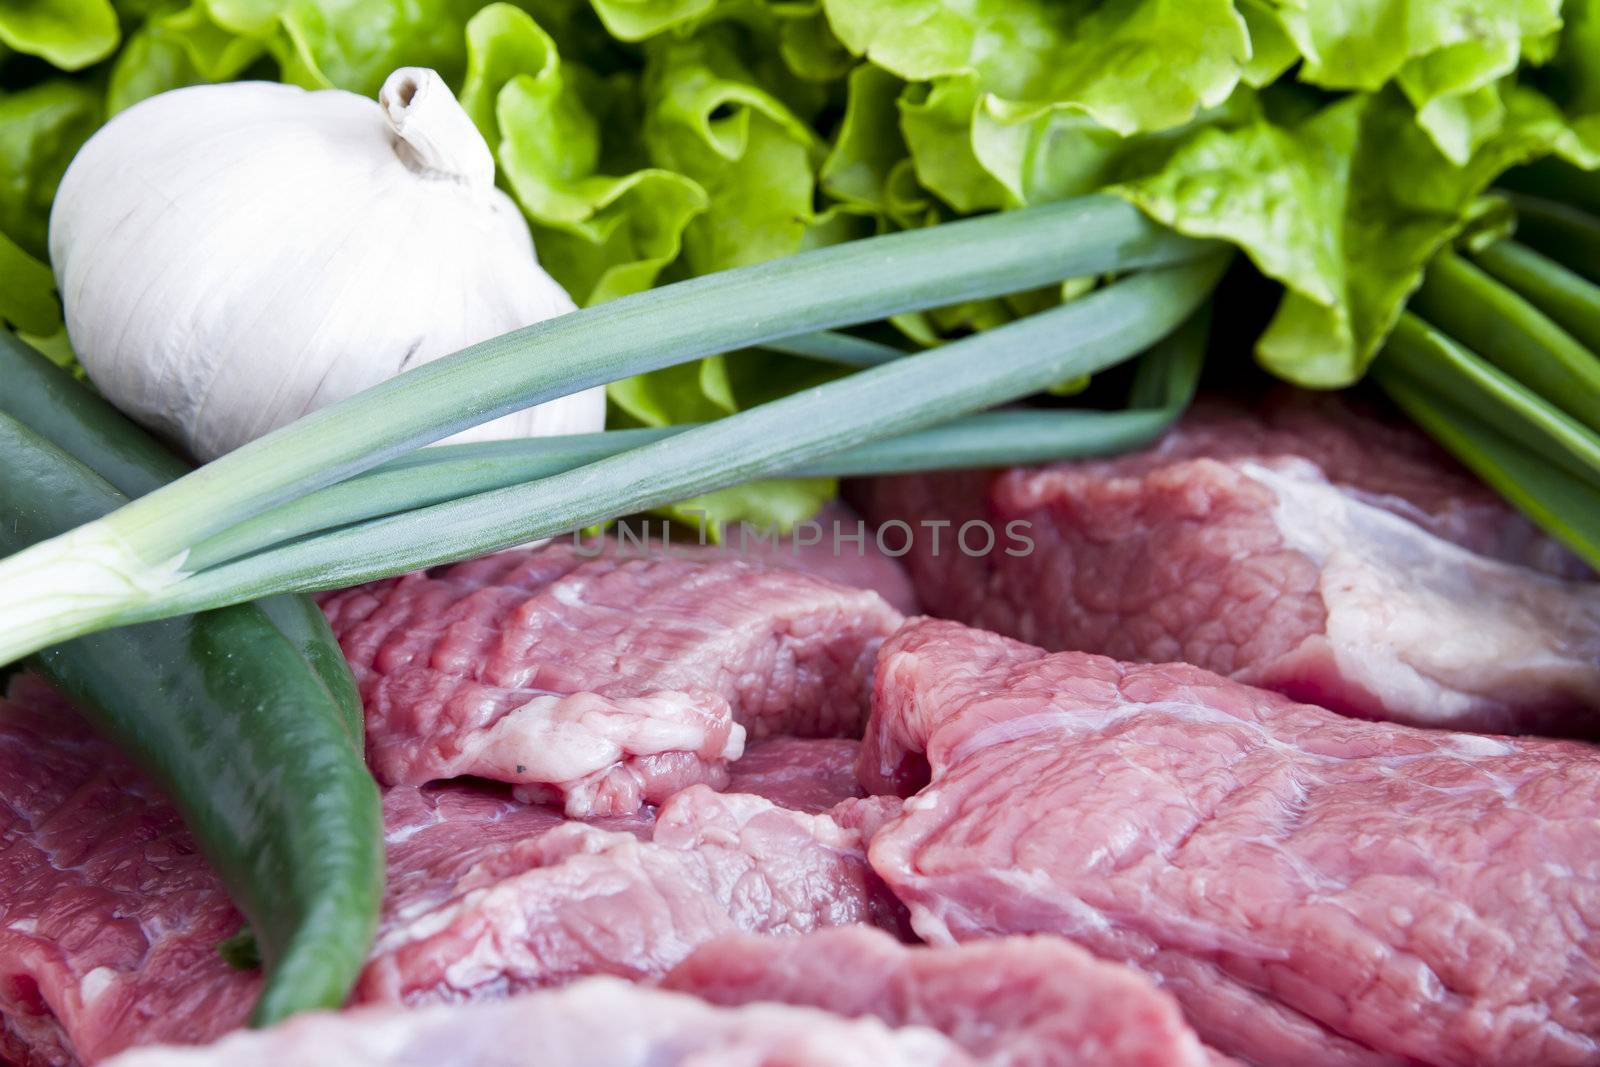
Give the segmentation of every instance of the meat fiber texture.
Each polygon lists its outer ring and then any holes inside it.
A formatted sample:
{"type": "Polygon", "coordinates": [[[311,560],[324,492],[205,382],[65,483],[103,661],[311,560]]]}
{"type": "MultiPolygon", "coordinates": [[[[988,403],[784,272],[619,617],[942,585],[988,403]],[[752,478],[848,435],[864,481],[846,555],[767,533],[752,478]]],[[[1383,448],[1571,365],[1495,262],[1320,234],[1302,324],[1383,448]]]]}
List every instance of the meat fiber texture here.
{"type": "MultiPolygon", "coordinates": [[[[377,944],[357,989],[356,1000],[409,1003],[489,999],[598,973],[637,978],[660,975],[704,941],[736,932],[795,934],[835,924],[864,922],[902,929],[903,911],[865,864],[860,831],[823,816],[788,810],[754,793],[724,795],[694,786],[651,813],[591,824],[568,821],[558,809],[517,803],[502,787],[451,785],[391,788],[384,796],[389,882],[377,944]]],[[[0,709],[0,804],[5,878],[0,886],[0,1056],[28,1067],[96,1061],[131,1044],[208,1041],[242,1023],[260,985],[257,975],[231,969],[217,953],[217,943],[239,931],[241,920],[166,801],[41,682],[23,674],[0,709]]],[[[744,788],[760,790],[769,779],[756,768],[742,773],[744,788]]],[[[818,806],[845,799],[855,787],[841,783],[833,798],[809,791],[818,806]]],[[[795,790],[794,774],[772,775],[776,793],[795,790]]],[[[821,741],[836,762],[839,742],[821,741]]]]}
{"type": "Polygon", "coordinates": [[[88,731],[74,711],[39,680],[22,674],[13,680],[8,702],[0,702],[0,1024],[0,1058],[30,1067],[96,1060],[125,1046],[134,1034],[146,1041],[204,1041],[247,1016],[259,985],[258,978],[229,969],[215,950],[218,942],[239,932],[240,920],[173,810],[149,782],[88,731]]]}
{"type": "Polygon", "coordinates": [[[971,1061],[953,1043],[930,1029],[891,1029],[875,1019],[847,1020],[815,1009],[779,1005],[720,1008],[688,996],[635,986],[614,979],[591,978],[558,992],[537,993],[501,1002],[405,1011],[366,1008],[344,1013],[304,1015],[269,1030],[237,1033],[208,1048],[146,1048],[117,1057],[108,1067],[417,1067],[850,1067],[970,1067],[971,1061]]]}
{"type": "Polygon", "coordinates": [[[858,486],[857,498],[875,521],[1025,523],[1031,546],[974,557],[922,535],[906,560],[927,610],[1054,649],[1087,651],[1146,662],[1185,661],[1351,715],[1427,726],[1495,732],[1594,735],[1600,722],[1600,584],[1576,579],[1583,567],[1417,434],[1345,401],[1289,392],[1252,411],[1217,403],[1203,405],[1154,448],[1134,455],[1051,467],[882,479],[858,486]]]}
{"type": "Polygon", "coordinates": [[[909,947],[878,930],[851,927],[787,939],[733,936],[703,946],[665,977],[662,984],[725,1005],[771,1002],[808,1005],[847,1017],[875,1017],[894,1027],[923,1026],[945,1034],[985,1067],[1195,1067],[1222,1062],[1201,1045],[1174,1001],[1130,968],[1100,961],[1070,943],[1055,937],[1009,938],[952,948],[909,947]]]}
{"type": "Polygon", "coordinates": [[[910,908],[915,932],[936,945],[1014,934],[1063,934],[1098,956],[1141,968],[1179,1001],[1203,1041],[1262,1067],[1426,1064],[1546,1067],[1600,1063],[1600,754],[1585,744],[1421,730],[1345,718],[1184,665],[1130,665],[1083,653],[1052,653],[949,621],[912,622],[881,650],[874,713],[860,763],[865,785],[916,794],[874,830],[871,864],[910,908]]]}
{"type": "Polygon", "coordinates": [[[865,719],[872,657],[903,617],[874,592],[846,587],[801,572],[727,557],[590,555],[571,544],[553,544],[342,591],[322,603],[357,676],[366,710],[369,764],[385,784],[412,784],[471,775],[517,784],[522,799],[560,802],[572,817],[626,815],[698,782],[720,787],[747,742],[774,735],[858,736],[865,719]]]}

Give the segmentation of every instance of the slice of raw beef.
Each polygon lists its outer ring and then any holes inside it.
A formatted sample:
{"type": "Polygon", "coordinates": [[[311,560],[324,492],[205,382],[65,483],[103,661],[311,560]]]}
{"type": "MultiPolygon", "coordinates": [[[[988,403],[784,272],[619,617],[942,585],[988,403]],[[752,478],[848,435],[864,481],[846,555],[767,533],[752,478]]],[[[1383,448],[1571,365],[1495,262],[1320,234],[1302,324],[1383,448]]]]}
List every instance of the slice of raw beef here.
{"type": "Polygon", "coordinates": [[[1081,653],[1053,653],[947,621],[911,623],[881,651],[874,714],[861,759],[864,782],[916,793],[871,839],[870,862],[910,908],[915,932],[936,945],[1018,933],[1059,933],[1100,956],[1140,967],[1178,999],[1202,1040],[1264,1067],[1280,1065],[1571,1065],[1600,1063],[1600,758],[1589,745],[1428,731],[1345,718],[1184,665],[1130,665],[1081,653]]]}
{"type": "MultiPolygon", "coordinates": [[[[736,932],[799,933],[834,924],[866,922],[903,930],[904,911],[865,864],[860,830],[750,794],[720,795],[696,786],[651,813],[590,823],[569,822],[556,808],[519,803],[500,786],[453,784],[389,789],[384,798],[389,880],[378,943],[358,986],[357,999],[416,1003],[491,998],[601,972],[638,978],[662,974],[705,940],[736,932]]],[[[238,932],[242,921],[168,805],[147,782],[42,683],[24,674],[13,681],[10,702],[0,702],[0,1054],[25,1067],[95,1061],[134,1043],[207,1041],[243,1023],[258,987],[257,975],[231,969],[217,953],[218,942],[238,932]]],[[[768,778],[757,770],[745,776],[746,788],[791,792],[798,786],[793,772],[768,778]]],[[[810,794],[819,804],[830,799],[827,788],[812,786],[810,794]]]]}
{"type": "Polygon", "coordinates": [[[52,1067],[102,1058],[132,1040],[183,1042],[208,1040],[246,1017],[259,985],[257,977],[232,970],[215,950],[218,942],[239,932],[240,919],[174,812],[145,778],[88,731],[74,711],[38,679],[23,674],[13,679],[8,701],[0,702],[0,1059],[28,1067],[52,1067]]]}
{"type": "Polygon", "coordinates": [[[1579,570],[1575,561],[1413,432],[1336,400],[1291,394],[1257,411],[1205,404],[1154,448],[1134,455],[1044,468],[881,479],[858,488],[865,511],[876,521],[979,523],[1023,533],[978,557],[964,554],[948,529],[938,552],[924,528],[906,561],[929,611],[1055,649],[1097,652],[1132,661],[1185,661],[1354,716],[1441,727],[1513,733],[1594,734],[1600,721],[1600,584],[1547,574],[1579,570]]]}
{"type": "Polygon", "coordinates": [[[859,735],[873,653],[902,617],[874,593],[840,586],[799,572],[725,557],[702,559],[609,555],[593,559],[571,544],[554,544],[347,590],[324,599],[324,607],[356,674],[367,712],[369,763],[385,784],[413,784],[471,774],[520,785],[523,799],[561,801],[570,816],[620,815],[663,800],[692,783],[726,784],[728,762],[739,757],[745,742],[780,733],[813,736],[859,735]]]}
{"type": "Polygon", "coordinates": [[[842,802],[861,794],[855,770],[860,744],[856,740],[777,737],[751,745],[739,760],[730,765],[730,778],[726,790],[731,793],[753,793],[767,798],[785,808],[812,813],[829,812],[842,802]]]}
{"type": "Polygon", "coordinates": [[[720,1008],[688,996],[597,977],[556,992],[538,993],[496,1003],[435,1007],[409,1011],[379,1008],[302,1016],[269,1030],[237,1033],[208,1048],[146,1048],[117,1057],[108,1067],[453,1067],[965,1067],[972,1062],[947,1039],[929,1029],[890,1029],[875,1019],[844,1019],[815,1009],[778,1005],[720,1008]]]}
{"type": "Polygon", "coordinates": [[[865,863],[860,833],[824,816],[791,811],[749,794],[720,794],[696,785],[663,805],[646,842],[632,832],[568,822],[508,839],[480,813],[435,821],[427,814],[401,821],[394,814],[399,788],[389,793],[391,885],[374,955],[357,987],[357,1000],[416,1003],[492,997],[599,973],[642,979],[663,973],[699,944],[726,933],[797,934],[829,926],[864,922],[899,929],[904,912],[865,863]]]}
{"type": "Polygon", "coordinates": [[[1177,1005],[1144,977],[1123,966],[1099,961],[1065,940],[1050,937],[1008,938],[951,948],[909,947],[878,930],[854,928],[825,931],[798,938],[728,937],[703,946],[665,977],[663,985],[724,1005],[770,1002],[809,1005],[848,1017],[873,1016],[894,1027],[925,1026],[944,1033],[986,1067],[1196,1067],[1215,1062],[1184,1021],[1177,1005]]]}

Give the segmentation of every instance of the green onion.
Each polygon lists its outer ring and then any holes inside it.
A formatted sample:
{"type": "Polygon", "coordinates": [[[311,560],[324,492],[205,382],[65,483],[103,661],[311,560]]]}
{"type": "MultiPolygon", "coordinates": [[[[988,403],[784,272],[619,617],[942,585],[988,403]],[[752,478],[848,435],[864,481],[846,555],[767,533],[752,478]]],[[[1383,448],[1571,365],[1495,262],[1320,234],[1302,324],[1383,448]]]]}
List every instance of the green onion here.
{"type": "Polygon", "coordinates": [[[1600,359],[1523,297],[1457,255],[1445,251],[1430,265],[1424,283],[1409,303],[1412,311],[1453,338],[1469,339],[1473,350],[1523,385],[1592,429],[1600,429],[1600,359]]]}
{"type": "Polygon", "coordinates": [[[1521,194],[1511,194],[1509,199],[1517,214],[1517,237],[1522,243],[1539,251],[1592,281],[1600,282],[1600,219],[1579,208],[1563,203],[1521,194]]]}
{"type": "MultiPolygon", "coordinates": [[[[553,397],[699,356],[941,304],[1033,288],[1064,277],[1202,260],[1205,266],[1164,276],[1199,284],[1215,272],[1214,244],[1180,237],[1155,225],[1119,199],[1094,197],[856,241],[663,287],[536,324],[420,367],[275,432],[98,521],[0,561],[0,592],[11,614],[0,642],[0,662],[128,617],[162,599],[160,592],[185,578],[189,548],[279,504],[372,467],[419,445],[553,397]]],[[[870,411],[854,410],[849,435],[831,450],[973,409],[943,402],[933,367],[895,386],[911,394],[892,398],[916,416],[869,433],[870,411]]],[[[682,482],[708,488],[808,461],[824,450],[778,462],[785,443],[763,441],[758,462],[714,452],[699,483],[679,472],[682,482]]],[[[623,470],[606,469],[616,485],[592,484],[582,502],[568,501],[572,513],[603,512],[608,488],[658,504],[694,493],[649,494],[623,470]]],[[[503,514],[481,520],[474,538],[459,542],[457,556],[498,544],[498,532],[518,525],[503,514]]],[[[1170,300],[1169,281],[1125,288],[1154,306],[1170,300]]],[[[418,543],[387,555],[395,562],[429,554],[418,543]]],[[[1015,396],[1000,381],[989,403],[1015,396]]],[[[377,573],[384,565],[368,559],[362,573],[377,573]]],[[[921,369],[928,356],[904,364],[921,369]]],[[[861,375],[898,369],[893,363],[861,375]]],[[[787,398],[802,402],[818,390],[787,398]]]]}
{"type": "MultiPolygon", "coordinates": [[[[1128,410],[1036,409],[992,412],[955,419],[942,425],[850,448],[784,474],[799,477],[845,477],[1032,463],[1111,454],[1140,447],[1164,431],[1188,407],[1198,382],[1209,316],[1202,313],[1140,359],[1128,410]]],[[[196,545],[187,562],[198,571],[307,534],[424,507],[564,472],[693,429],[691,424],[670,427],[617,430],[602,433],[437,446],[415,452],[372,471],[294,500],[196,545]]]]}
{"type": "Polygon", "coordinates": [[[1488,420],[1442,396],[1435,377],[1418,378],[1417,373],[1425,373],[1429,358],[1425,349],[1445,350],[1455,359],[1462,353],[1461,346],[1407,314],[1370,372],[1382,388],[1411,418],[1507,500],[1591,565],[1600,568],[1600,490],[1594,483],[1575,476],[1567,468],[1550,462],[1541,448],[1531,447],[1506,430],[1506,423],[1494,412],[1488,420]]]}
{"type": "Polygon", "coordinates": [[[1418,383],[1426,383],[1429,391],[1451,406],[1488,425],[1496,426],[1497,433],[1573,476],[1600,487],[1600,435],[1576,421],[1494,365],[1412,313],[1403,317],[1391,338],[1381,363],[1418,383]]]}
{"type": "Polygon", "coordinates": [[[525,407],[664,366],[814,330],[884,318],[898,312],[1022,290],[1078,274],[1191,261],[1215,246],[1173,235],[1114,197],[1089,198],[845,243],[769,262],[683,281],[542,322],[423,365],[239,449],[169,487],[143,498],[106,520],[148,565],[172,559],[195,541],[311,489],[342,480],[385,459],[525,407]]]}
{"type": "Polygon", "coordinates": [[[871,367],[911,354],[891,346],[831,330],[766,342],[760,347],[773,352],[859,368],[871,367]]]}
{"type": "Polygon", "coordinates": [[[1474,259],[1480,267],[1526,299],[1593,352],[1600,351],[1600,287],[1546,256],[1514,241],[1502,240],[1475,254],[1474,259]]]}
{"type": "Polygon", "coordinates": [[[264,588],[305,591],[341,587],[584,528],[614,516],[639,511],[737,483],[790,470],[878,437],[903,433],[1033,393],[1070,375],[1092,373],[1132,356],[1170,333],[1208,297],[1227,260],[1217,255],[1193,264],[1134,275],[1083,299],[924,353],[915,359],[895,361],[550,477],[336,530],[201,572],[100,617],[92,626],[114,625],[248,599],[264,588]]]}

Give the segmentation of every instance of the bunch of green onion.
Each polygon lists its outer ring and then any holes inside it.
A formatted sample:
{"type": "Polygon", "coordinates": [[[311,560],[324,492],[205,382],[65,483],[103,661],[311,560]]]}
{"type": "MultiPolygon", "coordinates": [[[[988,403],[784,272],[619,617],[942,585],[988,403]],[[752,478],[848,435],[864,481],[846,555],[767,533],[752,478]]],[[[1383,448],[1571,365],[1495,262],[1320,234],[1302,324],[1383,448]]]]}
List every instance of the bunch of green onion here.
{"type": "Polygon", "coordinates": [[[1409,416],[1494,489],[1594,567],[1600,568],[1600,281],[1600,216],[1600,179],[1554,161],[1512,177],[1518,191],[1508,196],[1517,214],[1517,240],[1503,239],[1461,255],[1447,250],[1437,258],[1371,373],[1380,386],[1409,416]]]}
{"type": "MultiPolygon", "coordinates": [[[[1118,199],[1095,196],[852,242],[666,286],[533,325],[428,364],[267,436],[93,523],[0,561],[0,590],[12,622],[0,637],[0,664],[83,633],[294,592],[336,588],[551,537],[739,483],[775,475],[847,476],[1047,461],[1125,451],[1152,440],[1185,410],[1198,381],[1206,335],[1203,312],[1229,258],[1224,247],[1167,232],[1118,199]],[[710,355],[755,347],[848,365],[855,373],[707,424],[417,450],[457,431],[580,389],[710,355]],[[1093,274],[1119,279],[1085,297],[914,356],[835,330],[909,311],[1018,292],[1093,274]],[[1125,411],[998,407],[1143,354],[1125,411]],[[80,575],[67,589],[48,576],[80,575]]],[[[1438,257],[1371,373],[1410,416],[1506,498],[1590,563],[1600,567],[1600,217],[1600,183],[1575,171],[1545,169],[1519,179],[1520,239],[1438,257]]]]}
{"type": "Polygon", "coordinates": [[[1198,376],[1205,330],[1194,323],[1229,260],[1223,247],[1172,234],[1117,198],[1094,197],[861,240],[670,285],[539,323],[421,367],[270,434],[98,520],[0,561],[0,598],[8,605],[8,625],[0,637],[0,664],[92,631],[246,602],[276,592],[336,588],[549,537],[756,478],[789,473],[844,475],[1034,461],[1132,448],[1156,435],[1185,408],[1198,376]],[[580,389],[708,355],[762,345],[865,367],[845,377],[702,426],[409,452],[457,431],[580,389]],[[1083,298],[910,358],[828,331],[909,311],[1028,290],[1089,274],[1120,278],[1083,298]],[[985,411],[1146,353],[1127,412],[985,411]]]}

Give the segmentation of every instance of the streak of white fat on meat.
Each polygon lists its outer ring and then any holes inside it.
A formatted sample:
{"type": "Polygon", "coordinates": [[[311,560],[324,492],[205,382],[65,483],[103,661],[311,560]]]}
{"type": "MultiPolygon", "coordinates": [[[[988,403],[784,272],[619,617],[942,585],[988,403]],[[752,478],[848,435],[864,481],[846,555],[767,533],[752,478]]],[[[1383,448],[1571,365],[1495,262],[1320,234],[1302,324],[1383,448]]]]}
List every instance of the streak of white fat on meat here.
{"type": "Polygon", "coordinates": [[[118,972],[109,967],[101,966],[88,971],[80,980],[79,985],[81,999],[86,1004],[90,1003],[114,983],[118,976],[118,972]]]}
{"type": "Polygon", "coordinates": [[[7,929],[15,932],[32,935],[36,933],[38,927],[37,920],[33,918],[22,918],[14,921],[8,924],[7,929]]]}
{"type": "MultiPolygon", "coordinates": [[[[1434,589],[1469,580],[1475,585],[1500,584],[1516,592],[1544,589],[1558,594],[1574,588],[1574,583],[1480,555],[1432,534],[1403,517],[1355,497],[1328,482],[1316,465],[1298,458],[1271,465],[1243,462],[1238,469],[1275,495],[1274,521],[1287,546],[1311,559],[1321,570],[1321,594],[1328,607],[1327,640],[1344,674],[1365,684],[1380,675],[1385,689],[1401,691],[1413,707],[1434,706],[1443,721],[1496,698],[1473,690],[1470,679],[1475,666],[1510,659],[1557,670],[1580,662],[1587,653],[1584,649],[1552,648],[1538,640],[1540,625],[1520,625],[1517,619],[1533,610],[1520,603],[1526,596],[1510,598],[1491,627],[1458,626],[1450,642],[1441,643],[1421,634],[1413,641],[1394,640],[1387,627],[1381,638],[1359,627],[1363,612],[1335,610],[1344,592],[1377,582],[1405,582],[1413,598],[1430,597],[1451,603],[1434,589]],[[1341,545],[1380,542],[1396,564],[1381,573],[1341,545]],[[1415,664],[1408,652],[1434,657],[1415,664]],[[1347,655],[1351,648],[1361,649],[1358,660],[1347,655]]],[[[1587,648],[1600,655],[1600,588],[1572,598],[1562,620],[1569,629],[1588,633],[1587,648]]],[[[1395,598],[1375,597],[1373,607],[1395,598]]],[[[1600,682],[1593,683],[1594,696],[1600,700],[1600,682]]]]}
{"type": "MultiPolygon", "coordinates": [[[[1265,962],[1287,961],[1291,954],[1288,949],[1274,948],[1214,924],[1169,917],[1160,922],[1161,938],[1156,938],[1148,931],[1148,913],[1134,901],[1133,906],[1113,912],[1098,908],[1059,884],[1048,871],[1014,868],[986,868],[985,876],[1003,885],[1005,893],[1034,903],[1038,908],[1028,930],[1010,932],[1046,933],[1076,940],[1098,936],[1119,938],[1136,937],[1155,945],[1183,948],[1202,954],[1221,952],[1265,962]]],[[[951,927],[952,920],[974,931],[987,931],[984,915],[974,914],[962,921],[965,909],[953,904],[953,898],[938,897],[933,904],[919,901],[910,905],[912,928],[929,944],[954,944],[961,940],[951,927]]]]}
{"type": "MultiPolygon", "coordinates": [[[[404,842],[424,830],[438,824],[443,820],[437,809],[431,809],[428,820],[404,826],[386,832],[385,837],[386,846],[393,846],[404,842]]],[[[497,821],[504,816],[507,810],[497,813],[492,821],[497,821]]]]}
{"type": "Polygon", "coordinates": [[[573,581],[557,581],[550,586],[550,593],[557,602],[568,607],[581,607],[586,606],[586,602],[583,598],[581,584],[573,581]]]}
{"type": "MultiPolygon", "coordinates": [[[[399,923],[380,935],[372,948],[375,955],[397,949],[411,942],[432,936],[446,929],[461,915],[480,909],[502,896],[509,896],[514,904],[518,897],[513,884],[532,873],[556,867],[582,856],[593,856],[616,848],[637,850],[645,846],[631,834],[617,831],[607,831],[569,821],[545,833],[542,843],[557,835],[576,838],[576,847],[565,848],[556,862],[548,865],[533,862],[525,869],[441,902],[436,899],[426,898],[392,914],[399,923]]],[[[468,870],[457,883],[469,881],[475,872],[468,870]]]]}

